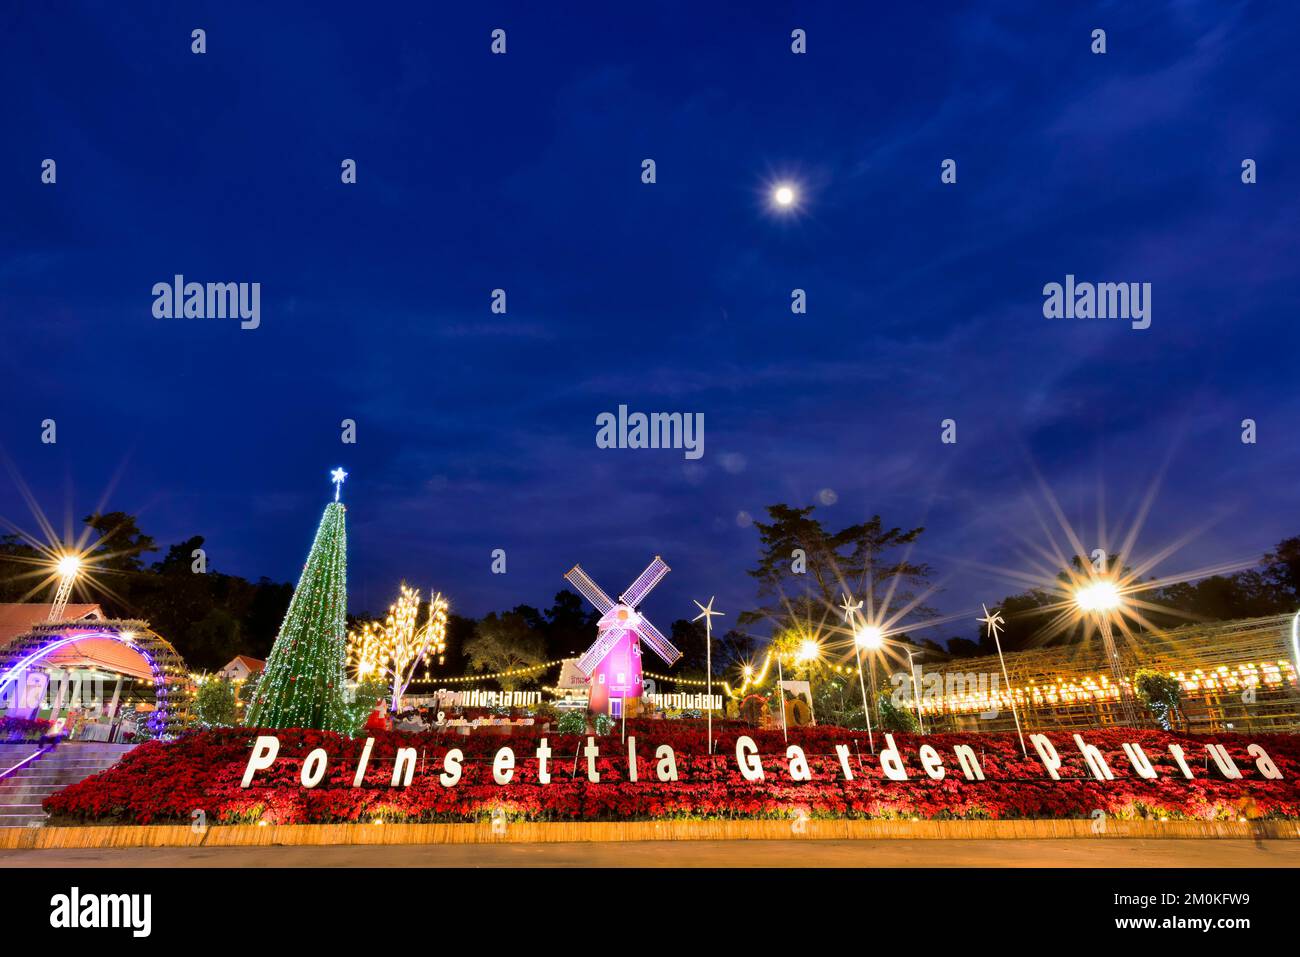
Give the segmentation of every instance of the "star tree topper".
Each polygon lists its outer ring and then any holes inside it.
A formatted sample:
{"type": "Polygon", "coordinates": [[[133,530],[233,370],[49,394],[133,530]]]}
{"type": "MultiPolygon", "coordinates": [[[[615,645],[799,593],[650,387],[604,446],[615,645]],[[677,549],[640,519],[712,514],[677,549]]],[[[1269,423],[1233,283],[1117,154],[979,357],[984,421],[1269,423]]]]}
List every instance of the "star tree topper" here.
{"type": "Polygon", "coordinates": [[[692,620],[697,621],[702,618],[706,618],[706,626],[711,627],[711,621],[712,617],[721,616],[725,616],[725,613],[713,609],[714,596],[709,598],[707,605],[702,604],[695,600],[692,600],[702,612],[692,620]]]}
{"type": "Polygon", "coordinates": [[[335,501],[338,502],[340,497],[341,486],[348,474],[340,467],[331,471],[331,480],[336,486],[335,501]]]}

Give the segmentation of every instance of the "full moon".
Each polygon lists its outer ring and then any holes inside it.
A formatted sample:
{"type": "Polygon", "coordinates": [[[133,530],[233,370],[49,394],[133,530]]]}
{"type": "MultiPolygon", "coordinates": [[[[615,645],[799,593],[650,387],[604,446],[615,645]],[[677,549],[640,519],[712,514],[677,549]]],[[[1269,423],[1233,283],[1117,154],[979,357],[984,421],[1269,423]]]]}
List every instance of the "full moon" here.
{"type": "Polygon", "coordinates": [[[781,185],[774,190],[773,199],[777,205],[783,207],[790,207],[795,202],[795,193],[792,187],[785,185],[781,185]]]}

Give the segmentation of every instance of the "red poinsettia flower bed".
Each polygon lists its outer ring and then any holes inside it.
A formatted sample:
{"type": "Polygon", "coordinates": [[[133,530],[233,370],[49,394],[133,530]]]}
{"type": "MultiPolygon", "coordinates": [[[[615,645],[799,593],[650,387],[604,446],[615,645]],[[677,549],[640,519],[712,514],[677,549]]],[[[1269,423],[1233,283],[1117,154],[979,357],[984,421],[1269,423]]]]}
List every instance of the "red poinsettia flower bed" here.
{"type": "Polygon", "coordinates": [[[532,820],[809,817],[998,818],[1064,818],[1161,816],[1175,818],[1300,817],[1300,736],[1225,734],[1195,738],[1130,729],[1089,731],[1083,739],[1102,751],[1116,779],[1094,781],[1070,734],[1048,735],[1063,760],[1059,781],[1051,780],[1031,745],[1026,760],[1014,734],[895,735],[909,779],[891,781],[869,749],[866,734],[830,727],[790,729],[789,744],[798,744],[806,753],[812,780],[793,781],[781,731],[755,731],[738,724],[715,725],[716,754],[709,756],[702,722],[628,721],[627,733],[637,739],[638,781],[629,781],[627,751],[618,734],[597,739],[599,784],[587,779],[586,736],[548,734],[531,727],[479,729],[472,733],[377,733],[362,784],[352,787],[364,740],[310,730],[265,731],[281,741],[277,760],[245,789],[240,786],[258,731],[230,728],[189,733],[169,743],[147,742],[128,754],[118,765],[47,798],[44,807],[61,823],[189,823],[200,810],[209,823],[312,823],[358,821],[472,821],[496,815],[532,820]],[[755,740],[764,770],[763,780],[745,781],[737,762],[736,740],[742,734],[755,740]],[[330,755],[325,776],[314,790],[299,783],[304,757],[318,747],[330,755]],[[410,786],[391,786],[396,750],[414,747],[421,756],[410,786]],[[966,781],[952,748],[969,744],[979,757],[986,781],[966,781]],[[1210,742],[1224,745],[1243,775],[1240,780],[1226,780],[1204,748],[1210,742]],[[1121,745],[1139,744],[1160,777],[1149,781],[1138,777],[1121,745]],[[516,754],[513,780],[502,786],[493,780],[493,757],[506,745],[516,754]],[[925,743],[935,748],[948,772],[941,781],[927,778],[917,752],[925,743]],[[446,788],[439,782],[447,752],[455,747],[464,753],[460,783],[446,788]],[[655,750],[662,744],[673,748],[679,781],[657,780],[655,750]],[[1267,780],[1246,747],[1260,744],[1284,777],[1267,780]],[[552,749],[549,784],[539,784],[536,748],[544,735],[552,749]],[[1182,744],[1195,779],[1185,779],[1167,748],[1170,743],[1182,744]],[[845,779],[835,745],[849,745],[852,780],[845,779]]]}

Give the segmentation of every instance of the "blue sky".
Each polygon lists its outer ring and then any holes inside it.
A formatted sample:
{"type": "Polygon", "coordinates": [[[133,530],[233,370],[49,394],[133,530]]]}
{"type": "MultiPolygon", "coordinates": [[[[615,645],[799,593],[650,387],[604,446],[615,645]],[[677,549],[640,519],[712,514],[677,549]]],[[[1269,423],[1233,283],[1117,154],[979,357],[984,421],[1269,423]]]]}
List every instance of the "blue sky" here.
{"type": "MultiPolygon", "coordinates": [[[[615,592],[659,552],[675,569],[646,606],[662,625],[714,592],[724,610],[752,606],[757,534],[744,520],[773,503],[813,504],[836,527],[872,516],[928,528],[915,555],[937,570],[939,608],[956,614],[1019,588],[989,567],[1026,568],[1026,542],[1046,542],[1032,508],[1037,470],[1079,528],[1092,532],[1099,508],[1120,525],[1155,478],[1164,476],[1138,547],[1150,551],[1207,524],[1162,570],[1252,558],[1300,528],[1296,328],[1300,162],[1294,10],[1275,4],[1013,4],[939,10],[845,11],[842,4],[778,4],[714,13],[689,3],[630,9],[581,3],[568,12],[491,3],[470,11],[319,5],[144,4],[128,18],[110,4],[51,4],[6,8],[0,172],[0,376],[4,377],[0,445],[51,517],[82,516],[113,485],[106,507],[134,512],[161,542],[205,534],[213,567],[253,577],[295,578],[329,492],[328,469],[347,467],[352,607],[380,609],[403,579],[444,590],[463,613],[548,601],[575,560],[615,592]],[[1082,280],[1152,282],[1152,326],[1044,319],[1041,287],[1070,273],[1082,280]],[[195,281],[260,281],[262,325],[154,319],[150,287],[178,272],[195,281]],[[595,416],[618,407],[704,413],[706,456],[596,448],[595,416]],[[766,196],[778,179],[800,184],[799,214],[774,216],[766,196]],[[508,315],[489,313],[490,290],[507,290],[508,315]],[[940,420],[957,419],[958,444],[940,444],[940,420]],[[341,419],[357,420],[358,444],[340,445],[341,419]],[[507,549],[508,574],[490,574],[491,549],[507,549]],[[508,54],[491,56],[489,33],[507,29],[508,54]],[[808,315],[789,312],[794,287],[808,290],[808,315]],[[339,183],[343,158],[358,160],[358,184],[339,183]],[[57,159],[58,185],[41,185],[40,162],[57,159]],[[42,419],[58,421],[58,444],[40,444],[42,419]],[[939,164],[957,159],[958,184],[940,184],[939,164]],[[192,28],[207,29],[208,53],[190,53],[192,28]],[[808,54],[789,51],[794,27],[808,30],[808,54]],[[1090,53],[1090,31],[1106,28],[1108,53],[1090,53]],[[1241,184],[1241,160],[1257,160],[1259,183],[1241,184]],[[1258,444],[1239,441],[1245,417],[1258,420],[1258,444]],[[640,183],[643,158],[656,159],[658,183],[640,183]]],[[[0,515],[34,528],[14,484],[0,483],[0,515]]]]}

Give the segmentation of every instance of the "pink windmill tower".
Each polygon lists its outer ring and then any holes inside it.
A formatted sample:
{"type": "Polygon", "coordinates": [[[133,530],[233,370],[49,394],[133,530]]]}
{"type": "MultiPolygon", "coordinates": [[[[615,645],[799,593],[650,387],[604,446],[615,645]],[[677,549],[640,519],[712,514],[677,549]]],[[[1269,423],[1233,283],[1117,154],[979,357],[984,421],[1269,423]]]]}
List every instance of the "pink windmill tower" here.
{"type": "Polygon", "coordinates": [[[589,679],[589,709],[594,713],[607,713],[616,718],[635,715],[640,709],[643,690],[641,642],[645,643],[669,666],[683,656],[654,625],[636,611],[636,607],[671,569],[658,555],[615,603],[577,564],[564,577],[600,612],[597,641],[579,658],[578,668],[589,679]]]}

